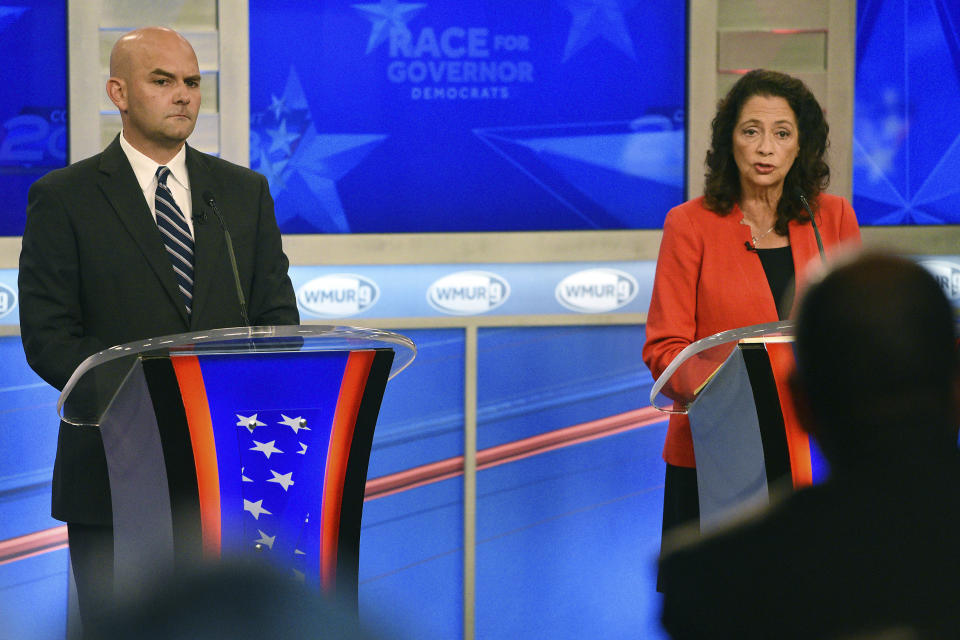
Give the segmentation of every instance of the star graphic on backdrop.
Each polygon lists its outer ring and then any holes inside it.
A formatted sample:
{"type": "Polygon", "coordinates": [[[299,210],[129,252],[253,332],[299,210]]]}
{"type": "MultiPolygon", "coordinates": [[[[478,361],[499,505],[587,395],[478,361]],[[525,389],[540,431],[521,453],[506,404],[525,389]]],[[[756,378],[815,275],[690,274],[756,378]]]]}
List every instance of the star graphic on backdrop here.
{"type": "Polygon", "coordinates": [[[596,224],[590,214],[568,196],[570,186],[602,207],[604,211],[630,227],[636,218],[636,201],[650,198],[649,189],[654,188],[678,200],[682,195],[684,156],[684,133],[663,115],[641,116],[632,121],[565,125],[538,125],[474,129],[473,133],[506,161],[513,165],[566,207],[591,224],[596,224]]]}
{"type": "Polygon", "coordinates": [[[26,7],[0,6],[0,34],[19,20],[19,18],[29,9],[26,7]]]}
{"type": "Polygon", "coordinates": [[[236,426],[246,427],[251,434],[257,426],[266,426],[266,424],[258,420],[258,414],[255,413],[251,416],[244,416],[240,414],[235,414],[238,419],[236,426]]]}
{"type": "Polygon", "coordinates": [[[285,180],[282,172],[288,163],[288,159],[283,159],[272,161],[263,149],[260,154],[258,171],[266,177],[271,188],[271,193],[276,194],[284,189],[285,185],[285,180]]]}
{"type": "Polygon", "coordinates": [[[278,98],[276,95],[271,93],[271,103],[267,110],[273,113],[275,120],[281,120],[282,115],[287,109],[285,103],[285,99],[282,97],[278,98]]]}
{"type": "MultiPolygon", "coordinates": [[[[324,230],[339,232],[349,232],[349,224],[338,193],[336,183],[359,163],[371,150],[382,142],[388,136],[369,134],[319,134],[312,124],[304,134],[294,154],[290,159],[288,168],[296,173],[308,191],[319,205],[326,217],[324,230]]],[[[286,212],[278,212],[278,221],[282,221],[291,216],[286,212]]]]}
{"type": "Polygon", "coordinates": [[[853,147],[854,204],[861,224],[933,224],[954,223],[960,220],[960,185],[956,178],[960,169],[960,126],[955,118],[943,118],[943,114],[960,103],[960,35],[945,3],[938,0],[861,0],[864,15],[874,16],[858,28],[858,65],[853,147]],[[931,78],[937,78],[935,107],[926,107],[910,98],[926,91],[931,78]],[[936,136],[917,136],[921,132],[936,131],[936,136]],[[912,51],[923,52],[914,59],[907,53],[912,51]]]}
{"type": "Polygon", "coordinates": [[[271,549],[272,549],[276,536],[270,536],[261,530],[257,529],[258,533],[261,537],[255,541],[255,543],[264,545],[271,549]]]}
{"type": "Polygon", "coordinates": [[[306,424],[306,422],[300,416],[293,418],[287,416],[281,413],[282,420],[278,423],[291,427],[294,433],[298,434],[300,430],[311,430],[306,424]]]}
{"type": "Polygon", "coordinates": [[[299,138],[301,134],[287,131],[287,121],[282,119],[279,128],[265,130],[271,139],[271,143],[267,153],[279,150],[287,154],[292,152],[290,144],[299,138]]]}
{"type": "Polygon", "coordinates": [[[253,480],[248,477],[244,474],[245,467],[241,467],[241,476],[242,482],[253,482],[253,480]]]}
{"type": "Polygon", "coordinates": [[[353,134],[319,133],[315,127],[306,97],[295,69],[291,67],[283,94],[278,98],[273,94],[271,107],[252,114],[251,147],[251,167],[266,176],[276,204],[276,218],[282,229],[286,223],[300,216],[316,232],[350,232],[349,224],[335,184],[388,136],[376,134],[353,134]]]}
{"type": "Polygon", "coordinates": [[[568,60],[581,49],[597,38],[602,38],[620,50],[633,60],[636,60],[636,54],[624,15],[637,4],[638,0],[562,0],[572,15],[572,23],[564,51],[563,62],[568,60]]]}
{"type": "Polygon", "coordinates": [[[307,445],[303,443],[297,443],[301,445],[301,450],[295,453],[302,455],[305,455],[307,450],[307,445]]]}
{"type": "Polygon", "coordinates": [[[420,11],[426,7],[426,3],[402,3],[395,0],[381,0],[377,3],[360,3],[350,5],[354,8],[364,13],[366,18],[372,22],[372,26],[366,49],[366,54],[370,53],[378,46],[387,40],[392,30],[399,30],[409,34],[407,23],[420,11]]]}
{"type": "Polygon", "coordinates": [[[264,454],[268,460],[273,453],[282,453],[284,452],[274,446],[276,441],[276,439],[266,443],[262,443],[254,440],[255,446],[250,448],[251,451],[258,451],[264,454]]]}
{"type": "Polygon", "coordinates": [[[250,512],[256,520],[259,520],[260,515],[272,515],[271,512],[262,507],[263,500],[259,500],[255,502],[244,499],[244,511],[250,512]]]}
{"type": "Polygon", "coordinates": [[[292,570],[294,577],[294,578],[297,582],[304,583],[305,581],[305,575],[303,572],[293,569],[295,570],[292,570]]]}
{"type": "Polygon", "coordinates": [[[282,486],[285,491],[288,491],[290,485],[295,484],[292,478],[292,472],[284,474],[280,474],[270,469],[270,473],[274,476],[272,478],[267,480],[267,482],[273,482],[282,486]]]}

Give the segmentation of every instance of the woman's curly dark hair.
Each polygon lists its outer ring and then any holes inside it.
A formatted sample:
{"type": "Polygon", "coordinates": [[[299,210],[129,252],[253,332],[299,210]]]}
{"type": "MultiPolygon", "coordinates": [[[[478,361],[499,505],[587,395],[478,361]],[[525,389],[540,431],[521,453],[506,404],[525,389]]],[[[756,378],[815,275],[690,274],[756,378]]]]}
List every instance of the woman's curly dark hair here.
{"type": "Polygon", "coordinates": [[[796,116],[799,132],[799,149],[797,158],[786,176],[782,195],[777,208],[776,232],[786,235],[788,222],[792,220],[807,222],[809,218],[796,195],[799,190],[806,196],[812,208],[816,209],[816,197],[828,185],[830,170],[824,159],[829,129],[819,103],[803,82],[786,74],[769,70],[755,69],[742,76],[719,103],[717,113],[712,122],[711,149],[707,152],[706,161],[707,170],[704,194],[706,207],[722,216],[728,214],[741,197],[741,185],[739,173],[733,154],[733,133],[744,104],[752,96],[781,97],[786,100],[796,116]]]}

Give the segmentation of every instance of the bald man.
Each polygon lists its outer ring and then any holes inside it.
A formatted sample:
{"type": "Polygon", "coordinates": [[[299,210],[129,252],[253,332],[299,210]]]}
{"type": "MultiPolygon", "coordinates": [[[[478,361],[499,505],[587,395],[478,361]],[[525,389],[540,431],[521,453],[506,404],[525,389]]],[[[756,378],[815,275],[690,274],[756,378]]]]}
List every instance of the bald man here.
{"type": "MultiPolygon", "coordinates": [[[[19,271],[21,336],[29,365],[48,383],[61,390],[76,367],[89,356],[111,346],[150,337],[247,324],[238,297],[222,231],[203,194],[213,194],[232,238],[250,325],[298,324],[299,317],[267,181],[255,172],[195,150],[184,142],[194,130],[201,102],[201,75],[193,48],[181,35],[167,28],[149,27],[123,35],[113,48],[106,91],[121,114],[122,131],[102,153],[41,177],[30,189],[19,271]]],[[[81,617],[88,620],[110,602],[112,591],[112,512],[104,452],[98,429],[61,423],[53,477],[52,516],[68,523],[71,560],[78,589],[81,617]]]]}

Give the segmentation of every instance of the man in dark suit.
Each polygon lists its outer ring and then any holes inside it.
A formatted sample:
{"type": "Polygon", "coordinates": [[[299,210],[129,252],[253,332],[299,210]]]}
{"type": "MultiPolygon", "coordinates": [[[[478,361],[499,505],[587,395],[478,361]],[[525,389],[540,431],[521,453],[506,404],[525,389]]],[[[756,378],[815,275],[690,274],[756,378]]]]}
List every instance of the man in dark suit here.
{"type": "MultiPolygon", "coordinates": [[[[76,367],[88,356],[114,345],[150,337],[245,324],[221,228],[208,202],[213,193],[233,242],[242,290],[249,305],[249,325],[298,324],[299,318],[267,182],[260,174],[192,149],[184,142],[194,129],[200,105],[200,71],[192,46],[173,30],[153,27],[136,30],[122,37],[112,50],[107,93],[120,112],[123,130],[102,153],[42,177],[30,190],[19,272],[21,334],[28,363],[46,381],[61,390],[76,367]]],[[[103,446],[97,428],[61,424],[53,481],[53,517],[66,521],[82,619],[90,617],[112,594],[112,513],[103,446]]]]}
{"type": "Polygon", "coordinates": [[[923,638],[956,637],[960,624],[960,553],[956,533],[960,518],[960,455],[956,444],[960,417],[960,383],[953,310],[934,278],[913,261],[882,255],[866,255],[833,270],[805,294],[797,320],[795,394],[804,427],[815,436],[832,470],[825,483],[780,497],[768,510],[698,542],[677,546],[662,559],[663,574],[671,579],[663,603],[662,623],[674,638],[828,638],[875,636],[923,638]]]}

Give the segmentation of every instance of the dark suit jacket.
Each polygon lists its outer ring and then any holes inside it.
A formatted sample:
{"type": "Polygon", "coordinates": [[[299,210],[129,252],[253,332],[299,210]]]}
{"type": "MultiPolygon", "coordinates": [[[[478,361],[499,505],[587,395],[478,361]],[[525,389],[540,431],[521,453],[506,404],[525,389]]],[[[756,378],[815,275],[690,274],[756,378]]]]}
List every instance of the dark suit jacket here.
{"type": "MultiPolygon", "coordinates": [[[[209,212],[205,222],[195,221],[195,257],[193,314],[188,320],[161,237],[132,170],[117,137],[102,153],[46,175],[31,186],[20,262],[19,281],[21,334],[28,363],[47,382],[61,390],[76,367],[88,356],[111,346],[150,337],[243,324],[222,230],[201,196],[207,189],[215,195],[233,244],[251,325],[298,324],[299,316],[266,179],[255,172],[187,147],[186,163],[190,178],[193,215],[209,212]]],[[[98,429],[61,424],[53,482],[53,517],[66,521],[108,525],[112,520],[104,455],[98,429]]]]}
{"type": "Polygon", "coordinates": [[[794,493],[758,517],[665,554],[661,567],[664,596],[662,621],[674,639],[693,638],[838,638],[885,630],[911,630],[919,638],[957,637],[960,625],[960,550],[956,534],[960,520],[960,455],[955,451],[934,453],[906,450],[888,460],[873,460],[857,473],[848,473],[817,486],[794,493]]]}

